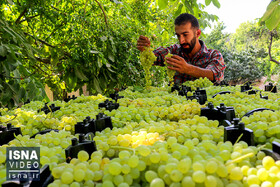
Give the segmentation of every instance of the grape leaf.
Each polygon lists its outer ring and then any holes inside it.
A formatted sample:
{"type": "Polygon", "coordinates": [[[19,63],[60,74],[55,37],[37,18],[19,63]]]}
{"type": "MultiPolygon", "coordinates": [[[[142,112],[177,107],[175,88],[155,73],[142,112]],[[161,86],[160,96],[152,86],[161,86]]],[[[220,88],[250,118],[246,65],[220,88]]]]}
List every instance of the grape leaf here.
{"type": "Polygon", "coordinates": [[[88,78],[82,73],[84,72],[79,71],[79,70],[76,66],[75,69],[75,75],[82,80],[87,81],[88,81],[88,78]]]}
{"type": "Polygon", "coordinates": [[[175,13],[175,15],[176,17],[180,15],[182,11],[183,5],[180,3],[178,8],[175,13]]]}
{"type": "Polygon", "coordinates": [[[209,6],[212,0],[205,0],[205,5],[208,6],[209,6]]]}
{"type": "Polygon", "coordinates": [[[102,91],[100,87],[98,79],[94,76],[93,78],[94,80],[93,79],[94,82],[93,83],[95,88],[98,93],[102,93],[102,91]]]}
{"type": "Polygon", "coordinates": [[[7,53],[7,51],[5,47],[6,46],[1,45],[3,46],[0,46],[0,56],[5,57],[7,53]]]}
{"type": "Polygon", "coordinates": [[[158,0],[158,3],[159,9],[165,9],[168,5],[168,0],[158,0]]]}
{"type": "Polygon", "coordinates": [[[184,2],[186,10],[189,10],[193,15],[194,13],[191,5],[187,0],[183,1],[185,0],[181,1],[184,2]]]}
{"type": "Polygon", "coordinates": [[[218,8],[220,8],[220,4],[218,0],[212,0],[213,4],[218,8]]]}
{"type": "Polygon", "coordinates": [[[266,21],[275,9],[276,8],[278,3],[280,3],[280,1],[278,0],[276,1],[271,1],[269,5],[267,7],[266,11],[263,16],[262,15],[261,21],[266,21]]]}
{"type": "Polygon", "coordinates": [[[280,23],[280,6],[278,5],[274,10],[271,15],[265,22],[266,25],[269,30],[272,30],[276,28],[280,23]]]}

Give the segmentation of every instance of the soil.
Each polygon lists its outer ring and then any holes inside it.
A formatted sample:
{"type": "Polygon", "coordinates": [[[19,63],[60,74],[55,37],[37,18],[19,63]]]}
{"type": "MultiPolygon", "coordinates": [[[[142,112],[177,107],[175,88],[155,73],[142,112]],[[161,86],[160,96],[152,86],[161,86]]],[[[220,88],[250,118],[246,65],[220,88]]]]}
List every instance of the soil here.
{"type": "MultiPolygon", "coordinates": [[[[259,87],[261,90],[264,90],[264,86],[268,84],[269,82],[268,80],[267,82],[267,77],[262,77],[262,78],[254,83],[253,82],[253,86],[259,87]]],[[[274,81],[279,81],[280,78],[279,75],[274,75],[270,78],[274,81]]]]}

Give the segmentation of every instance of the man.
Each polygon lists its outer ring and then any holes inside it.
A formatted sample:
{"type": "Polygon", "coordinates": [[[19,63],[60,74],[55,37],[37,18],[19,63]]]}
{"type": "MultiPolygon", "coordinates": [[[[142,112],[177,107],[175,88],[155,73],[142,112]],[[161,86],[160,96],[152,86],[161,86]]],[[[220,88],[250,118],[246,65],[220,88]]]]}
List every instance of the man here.
{"type": "MultiPolygon", "coordinates": [[[[166,62],[171,65],[167,68],[177,71],[174,77],[174,83],[182,83],[188,80],[193,80],[200,77],[206,77],[217,85],[223,80],[224,76],[224,70],[226,67],[224,63],[223,57],[219,51],[207,48],[203,41],[198,39],[201,34],[198,21],[194,16],[190,14],[185,13],[178,16],[175,20],[175,32],[180,44],[175,44],[171,46],[166,48],[160,47],[153,51],[157,59],[154,65],[159,65],[164,66],[164,59],[169,52],[174,55],[170,58],[166,57],[166,62]]],[[[140,36],[137,42],[137,49],[143,51],[145,46],[146,47],[150,46],[150,40],[144,36],[140,36]]]]}

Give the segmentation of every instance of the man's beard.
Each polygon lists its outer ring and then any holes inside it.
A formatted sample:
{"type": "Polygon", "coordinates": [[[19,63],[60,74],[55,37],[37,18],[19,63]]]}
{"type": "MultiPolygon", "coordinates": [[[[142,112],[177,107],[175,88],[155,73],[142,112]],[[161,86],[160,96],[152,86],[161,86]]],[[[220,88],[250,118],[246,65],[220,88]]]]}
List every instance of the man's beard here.
{"type": "Polygon", "coordinates": [[[195,35],[191,41],[191,43],[187,43],[181,44],[180,43],[182,52],[184,52],[186,54],[192,53],[191,52],[196,44],[196,37],[195,35]],[[186,47],[188,44],[189,48],[185,48],[184,49],[184,45],[186,47]]]}

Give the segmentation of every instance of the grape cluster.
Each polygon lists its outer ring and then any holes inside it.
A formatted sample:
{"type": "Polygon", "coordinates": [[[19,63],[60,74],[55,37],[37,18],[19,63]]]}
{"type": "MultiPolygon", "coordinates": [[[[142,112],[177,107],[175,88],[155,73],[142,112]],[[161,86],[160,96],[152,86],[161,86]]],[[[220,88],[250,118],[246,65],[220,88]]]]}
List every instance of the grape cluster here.
{"type": "Polygon", "coordinates": [[[255,142],[258,144],[266,144],[266,147],[271,149],[272,147],[271,142],[276,141],[280,142],[280,129],[279,125],[280,115],[280,111],[278,111],[274,112],[269,110],[265,110],[263,111],[254,113],[248,117],[246,116],[242,118],[242,122],[244,122],[247,128],[252,129],[254,132],[255,142]]]}
{"type": "MultiPolygon", "coordinates": [[[[170,70],[172,69],[167,68],[167,66],[173,66],[165,62],[167,61],[164,61],[164,63],[166,66],[166,72],[168,76],[169,82],[172,84],[170,85],[174,84],[174,76],[176,72],[175,70],[170,70]]],[[[170,58],[173,56],[171,55],[173,54],[169,53],[165,56],[170,58]]]]}
{"type": "Polygon", "coordinates": [[[140,61],[145,73],[146,87],[152,86],[151,85],[151,76],[150,69],[156,60],[156,58],[153,52],[152,48],[148,47],[146,47],[140,54],[140,61]]]}
{"type": "MultiPolygon", "coordinates": [[[[268,98],[268,100],[261,99],[259,93],[250,95],[244,92],[237,91],[229,94],[217,95],[216,97],[212,98],[213,97],[208,97],[208,102],[212,102],[215,106],[217,106],[221,103],[223,103],[227,106],[233,106],[235,110],[237,117],[241,118],[242,117],[248,112],[254,109],[259,108],[266,108],[274,110],[280,110],[280,100],[275,100],[268,98]]],[[[207,92],[208,94],[208,89],[207,92]]]]}
{"type": "Polygon", "coordinates": [[[189,87],[191,87],[192,91],[196,90],[196,88],[204,88],[208,87],[213,86],[213,84],[208,78],[204,77],[204,78],[201,77],[193,81],[187,81],[182,84],[189,87]]]}

